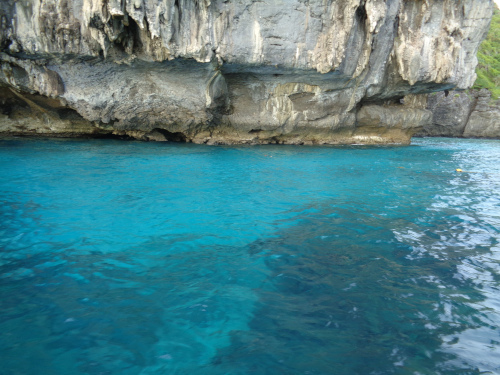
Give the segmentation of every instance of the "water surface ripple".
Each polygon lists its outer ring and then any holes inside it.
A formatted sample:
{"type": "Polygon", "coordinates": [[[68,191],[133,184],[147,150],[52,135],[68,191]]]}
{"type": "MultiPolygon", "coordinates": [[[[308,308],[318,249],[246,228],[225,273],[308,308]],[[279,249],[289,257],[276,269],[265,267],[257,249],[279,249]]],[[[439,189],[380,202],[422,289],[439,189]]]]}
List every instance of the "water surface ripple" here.
{"type": "Polygon", "coordinates": [[[242,374],[414,374],[500,374],[500,141],[436,139],[421,139],[406,147],[299,147],[277,146],[229,147],[91,140],[45,140],[15,139],[0,140],[0,375],[34,374],[242,374]]]}

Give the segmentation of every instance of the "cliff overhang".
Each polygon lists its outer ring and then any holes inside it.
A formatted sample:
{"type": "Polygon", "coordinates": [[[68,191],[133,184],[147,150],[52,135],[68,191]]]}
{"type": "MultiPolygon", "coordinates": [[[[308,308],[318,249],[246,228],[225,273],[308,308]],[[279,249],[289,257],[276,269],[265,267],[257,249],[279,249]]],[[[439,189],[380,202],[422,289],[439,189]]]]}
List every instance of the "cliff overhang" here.
{"type": "Polygon", "coordinates": [[[493,6],[491,0],[389,0],[291,1],[284,3],[255,1],[127,0],[27,0],[22,2],[7,0],[0,5],[0,132],[4,134],[124,136],[147,140],[172,140],[214,144],[252,143],[334,144],[343,143],[408,143],[412,135],[433,121],[425,103],[426,93],[455,88],[469,88],[475,80],[476,52],[490,22],[493,6]]]}

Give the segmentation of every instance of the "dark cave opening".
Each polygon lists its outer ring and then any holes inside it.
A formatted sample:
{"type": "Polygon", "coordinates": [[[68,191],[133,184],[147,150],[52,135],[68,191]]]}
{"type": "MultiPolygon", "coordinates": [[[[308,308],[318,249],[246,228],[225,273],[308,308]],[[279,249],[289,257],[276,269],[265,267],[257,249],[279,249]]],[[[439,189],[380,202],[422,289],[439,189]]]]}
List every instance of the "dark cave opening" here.
{"type": "Polygon", "coordinates": [[[181,132],[171,132],[165,129],[160,128],[156,128],[152,130],[155,131],[163,135],[167,141],[172,142],[186,143],[187,142],[187,138],[185,134],[181,132]]]}

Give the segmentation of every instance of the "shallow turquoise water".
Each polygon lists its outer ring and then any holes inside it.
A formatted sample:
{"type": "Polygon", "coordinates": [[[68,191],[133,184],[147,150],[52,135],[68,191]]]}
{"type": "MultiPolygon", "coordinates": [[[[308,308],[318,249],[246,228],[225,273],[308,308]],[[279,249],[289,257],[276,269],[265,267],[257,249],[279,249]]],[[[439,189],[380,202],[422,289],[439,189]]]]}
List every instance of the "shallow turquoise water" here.
{"type": "Polygon", "coordinates": [[[225,147],[98,140],[12,140],[0,140],[0,374],[313,374],[500,374],[500,141],[435,139],[419,139],[410,147],[297,147],[279,146],[225,147]]]}

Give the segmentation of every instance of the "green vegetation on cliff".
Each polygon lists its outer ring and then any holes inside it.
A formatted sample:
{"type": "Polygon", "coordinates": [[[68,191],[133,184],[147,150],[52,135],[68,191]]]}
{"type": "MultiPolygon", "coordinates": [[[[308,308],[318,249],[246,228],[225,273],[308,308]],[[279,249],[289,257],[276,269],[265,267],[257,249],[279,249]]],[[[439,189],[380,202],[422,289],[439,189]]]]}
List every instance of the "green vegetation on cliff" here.
{"type": "Polygon", "coordinates": [[[475,89],[487,88],[492,92],[492,96],[495,100],[500,97],[500,9],[495,9],[487,37],[480,46],[478,53],[479,64],[476,70],[477,78],[473,87],[475,89]]]}

